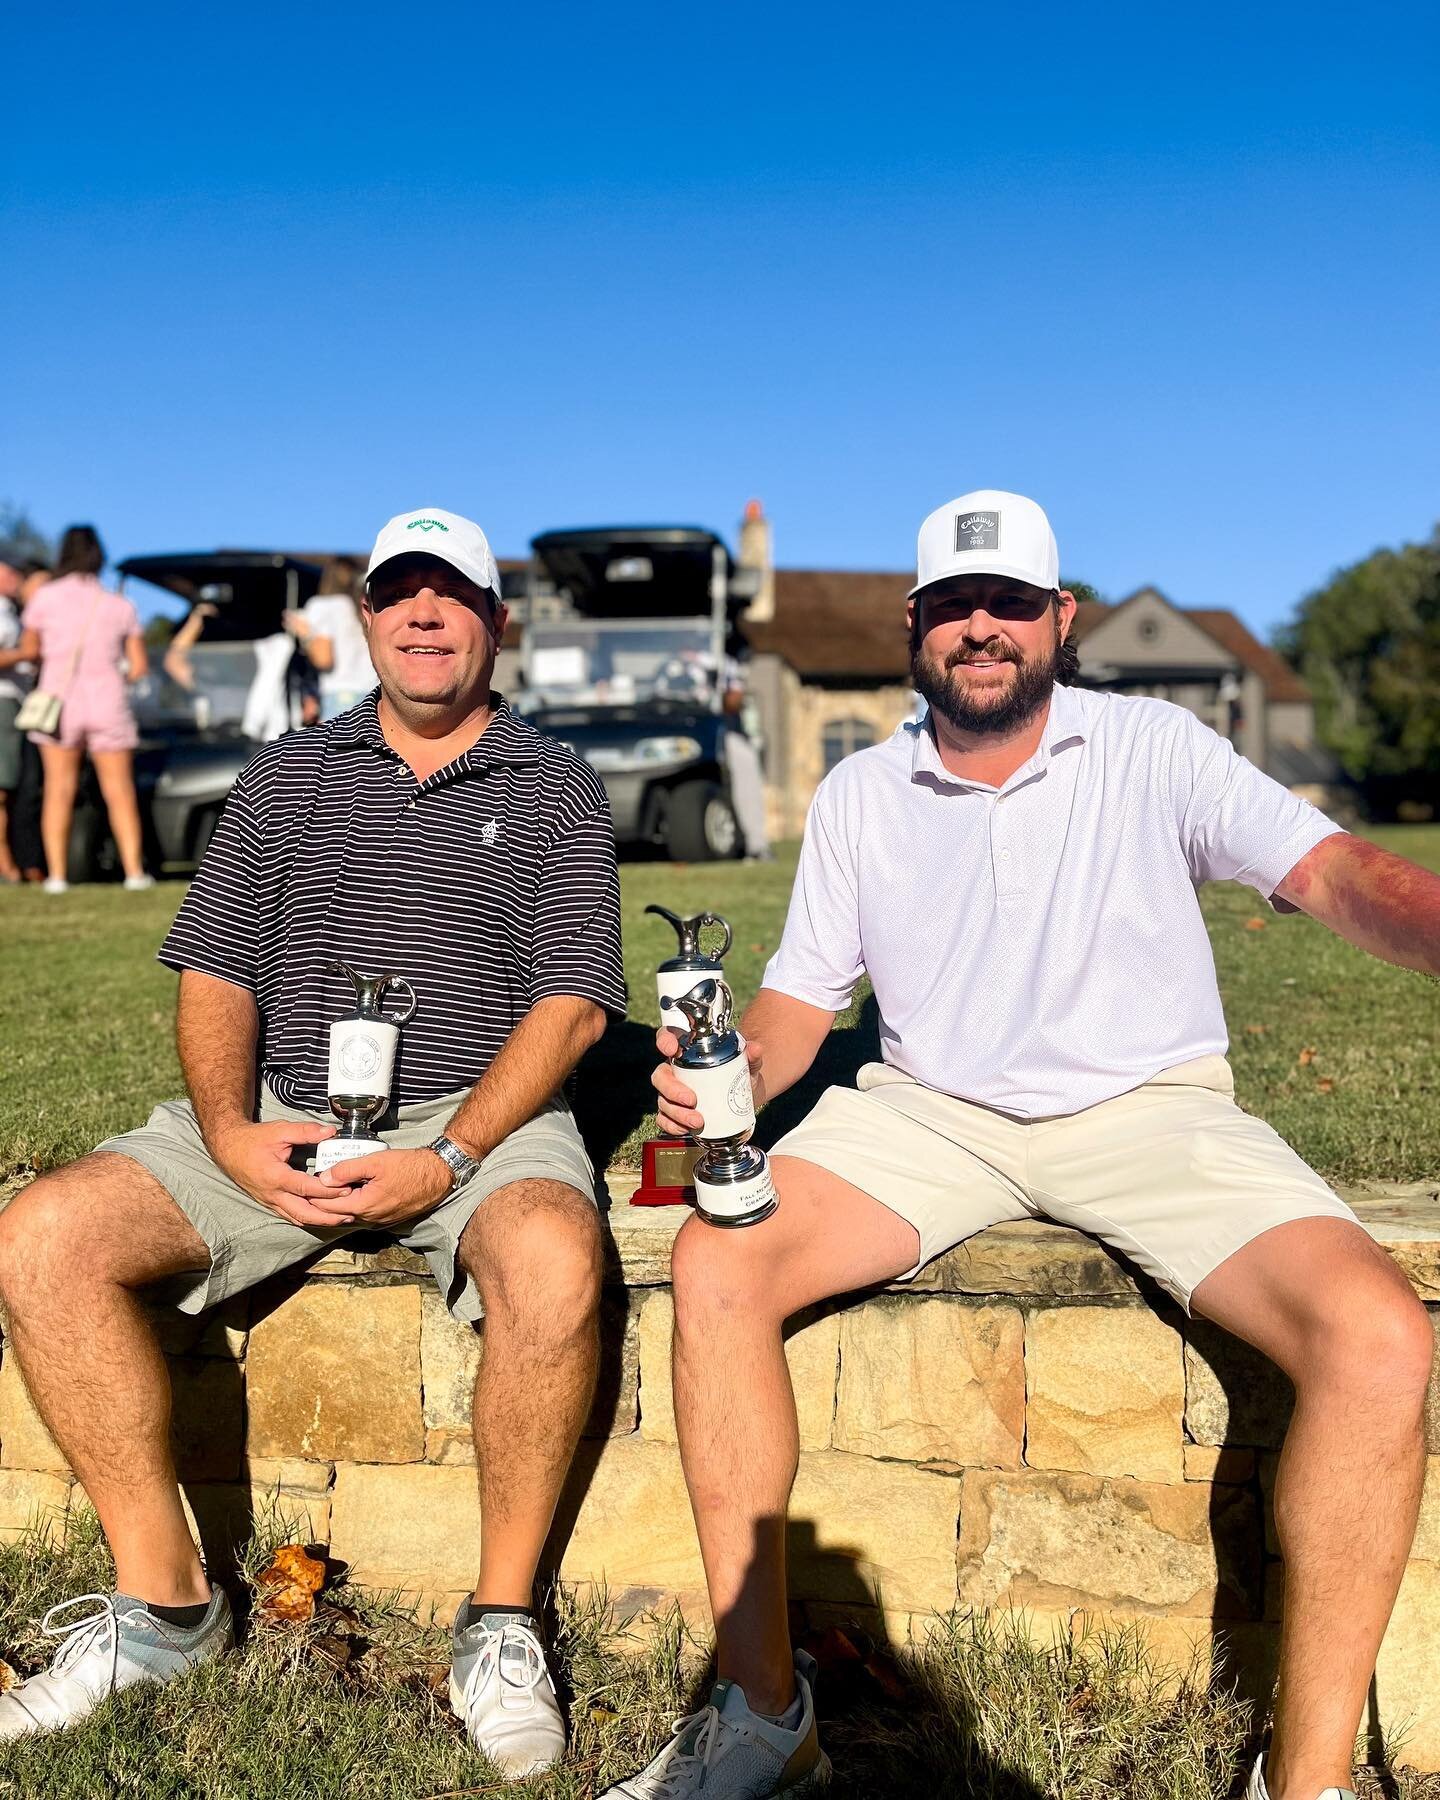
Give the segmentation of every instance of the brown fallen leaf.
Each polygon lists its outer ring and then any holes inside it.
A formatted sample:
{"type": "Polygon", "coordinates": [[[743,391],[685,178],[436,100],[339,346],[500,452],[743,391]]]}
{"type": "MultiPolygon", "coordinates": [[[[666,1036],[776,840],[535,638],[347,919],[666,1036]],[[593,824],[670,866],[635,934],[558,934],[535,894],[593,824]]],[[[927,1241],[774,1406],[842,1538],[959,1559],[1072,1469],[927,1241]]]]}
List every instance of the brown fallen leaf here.
{"type": "Polygon", "coordinates": [[[1317,1091],[1323,1094],[1328,1094],[1333,1092],[1335,1088],[1335,1081],[1331,1078],[1320,1078],[1316,1083],[1316,1087],[1317,1091]]]}
{"type": "Polygon", "coordinates": [[[0,1658],[0,1693],[6,1692],[20,1683],[21,1678],[16,1670],[6,1661],[0,1658]]]}
{"type": "Polygon", "coordinates": [[[1259,931],[1266,928],[1266,921],[1262,918],[1257,916],[1247,919],[1245,925],[1245,929],[1252,931],[1259,931]]]}
{"type": "Polygon", "coordinates": [[[280,1621],[287,1624],[300,1624],[308,1622],[314,1615],[315,1606],[313,1592],[294,1583],[281,1583],[270,1586],[262,1599],[259,1611],[263,1618],[280,1621]]]}
{"type": "Polygon", "coordinates": [[[354,1654],[353,1640],[336,1634],[326,1634],[313,1638],[310,1647],[316,1656],[338,1670],[346,1667],[354,1654]]]}
{"type": "Polygon", "coordinates": [[[1314,1047],[1304,1047],[1299,1051],[1298,1062],[1299,1066],[1304,1067],[1309,1066],[1315,1059],[1317,1052],[1314,1047]]]}
{"type": "Polygon", "coordinates": [[[270,1566],[261,1576],[262,1583],[277,1579],[303,1587],[314,1593],[319,1591],[325,1581],[325,1565],[323,1561],[310,1556],[302,1545],[287,1545],[278,1550],[270,1566]]]}
{"type": "Polygon", "coordinates": [[[1261,1036],[1266,1035],[1268,1031],[1268,1027],[1262,1024],[1247,1024],[1244,1028],[1245,1034],[1253,1036],[1261,1036]]]}
{"type": "Polygon", "coordinates": [[[608,1707],[600,1704],[593,1704],[589,1709],[592,1722],[598,1725],[606,1725],[615,1721],[620,1715],[608,1707]]]}

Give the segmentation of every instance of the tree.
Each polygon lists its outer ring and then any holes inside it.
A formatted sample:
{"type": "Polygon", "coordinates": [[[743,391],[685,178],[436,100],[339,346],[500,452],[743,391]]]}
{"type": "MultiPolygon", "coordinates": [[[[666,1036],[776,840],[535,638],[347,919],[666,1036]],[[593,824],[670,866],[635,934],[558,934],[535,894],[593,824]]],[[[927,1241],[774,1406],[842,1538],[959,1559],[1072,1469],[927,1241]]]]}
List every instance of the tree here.
{"type": "Polygon", "coordinates": [[[0,502],[0,559],[13,565],[29,560],[51,562],[53,555],[53,548],[50,542],[32,521],[25,509],[8,502],[0,502]]]}
{"type": "Polygon", "coordinates": [[[1362,787],[1376,812],[1391,812],[1400,802],[1440,803],[1440,531],[1426,542],[1380,551],[1341,572],[1301,602],[1296,619],[1277,635],[1277,646],[1299,669],[1315,696],[1317,736],[1362,787]]]}

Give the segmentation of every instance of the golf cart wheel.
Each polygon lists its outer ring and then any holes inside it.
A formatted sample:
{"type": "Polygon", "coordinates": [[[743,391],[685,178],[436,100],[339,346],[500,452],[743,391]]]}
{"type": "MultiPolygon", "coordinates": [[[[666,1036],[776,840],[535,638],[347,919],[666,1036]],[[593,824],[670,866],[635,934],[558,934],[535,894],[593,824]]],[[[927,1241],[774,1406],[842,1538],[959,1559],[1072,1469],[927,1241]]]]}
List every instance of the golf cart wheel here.
{"type": "Polygon", "coordinates": [[[679,784],[670,795],[667,825],[667,847],[672,860],[690,862],[732,859],[741,853],[742,841],[738,820],[723,788],[716,782],[697,780],[679,784]]]}

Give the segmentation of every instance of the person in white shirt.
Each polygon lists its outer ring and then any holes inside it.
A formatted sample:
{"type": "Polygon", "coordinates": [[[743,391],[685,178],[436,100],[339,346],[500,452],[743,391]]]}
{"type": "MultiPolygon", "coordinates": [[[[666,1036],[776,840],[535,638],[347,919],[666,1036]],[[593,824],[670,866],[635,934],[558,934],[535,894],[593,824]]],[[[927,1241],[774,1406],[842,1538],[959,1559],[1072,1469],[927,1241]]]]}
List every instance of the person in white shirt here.
{"type": "Polygon", "coordinates": [[[318,674],[320,695],[320,722],[326,722],[361,702],[378,684],[355,594],[358,571],[347,559],[337,558],[331,561],[321,579],[320,590],[297,614],[286,614],[286,628],[297,638],[318,674]]]}
{"type": "MultiPolygon", "coordinates": [[[[1041,508],[1019,496],[986,489],[939,508],[920,528],[918,584],[909,601],[913,679],[929,713],[838,765],[815,794],[783,940],[742,1023],[757,1108],[801,1078],[865,973],[878,1001],[882,1061],[861,1069],[855,1089],[833,1088],[771,1154],[779,1210],[743,1232],[688,1220],[674,1245],[675,1412],[718,1633],[717,1695],[617,1797],[683,1800],[704,1780],[707,1800],[810,1792],[825,1779],[805,1665],[792,1660],[786,1617],[784,1527],[799,1443],[781,1329],[794,1312],[850,1290],[914,1276],[928,1260],[997,1220],[1051,1219],[1090,1233],[1126,1256],[1183,1305],[1261,1349],[1294,1383],[1298,1397],[1274,1496],[1286,1572],[1281,1669],[1271,1751],[1251,1774],[1249,1795],[1298,1800],[1345,1793],[1362,1705],[1414,1530],[1425,1463],[1422,1416],[1434,1345],[1424,1306],[1344,1204],[1269,1127],[1234,1105],[1223,1014],[1196,890],[1205,879],[1237,879],[1392,963],[1440,974],[1440,878],[1351,835],[1264,775],[1181,707],[1072,688],[1074,597],[1059,588],[1056,542],[1041,508]]],[[[667,1061],[655,1073],[662,1127],[683,1133],[701,1124],[692,1093],[667,1061]]]]}

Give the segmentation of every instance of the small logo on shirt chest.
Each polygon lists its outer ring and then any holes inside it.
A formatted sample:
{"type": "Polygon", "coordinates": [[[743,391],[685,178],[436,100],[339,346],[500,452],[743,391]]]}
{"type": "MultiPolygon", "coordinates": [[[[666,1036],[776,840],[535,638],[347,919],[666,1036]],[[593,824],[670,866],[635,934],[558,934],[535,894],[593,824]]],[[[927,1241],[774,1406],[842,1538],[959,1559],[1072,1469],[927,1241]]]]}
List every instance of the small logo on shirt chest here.
{"type": "Polygon", "coordinates": [[[500,842],[502,834],[502,829],[500,821],[492,818],[480,828],[479,837],[482,844],[488,847],[493,846],[500,842]]]}

